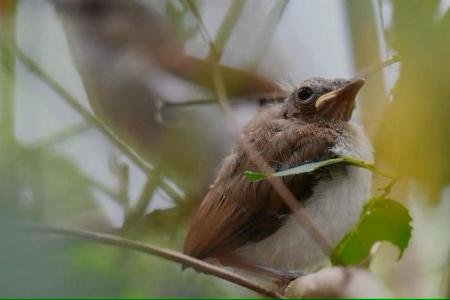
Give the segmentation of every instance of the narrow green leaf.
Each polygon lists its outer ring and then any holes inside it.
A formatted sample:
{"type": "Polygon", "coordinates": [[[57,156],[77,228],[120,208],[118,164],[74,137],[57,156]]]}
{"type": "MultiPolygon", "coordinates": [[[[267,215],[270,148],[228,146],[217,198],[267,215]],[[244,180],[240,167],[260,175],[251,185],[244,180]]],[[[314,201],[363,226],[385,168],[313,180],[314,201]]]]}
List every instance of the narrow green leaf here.
{"type": "Polygon", "coordinates": [[[264,179],[271,175],[269,174],[264,173],[249,171],[245,171],[244,174],[247,178],[248,180],[252,182],[256,182],[264,179]]]}
{"type": "Polygon", "coordinates": [[[340,241],[333,251],[331,257],[332,263],[336,265],[352,265],[360,262],[369,255],[371,249],[374,243],[381,241],[388,241],[397,246],[400,252],[398,259],[400,259],[410,240],[412,228],[410,224],[411,218],[407,209],[400,203],[392,199],[376,197],[372,199],[365,205],[361,214],[359,223],[340,241]]]}
{"type": "Polygon", "coordinates": [[[360,160],[349,157],[339,157],[331,159],[317,162],[304,164],[293,168],[273,173],[263,173],[251,171],[247,171],[243,174],[251,181],[254,182],[259,181],[265,179],[269,177],[282,177],[284,176],[302,174],[311,172],[323,167],[339,163],[343,163],[367,169],[380,173],[382,175],[389,177],[391,177],[383,174],[376,169],[374,165],[360,160]]]}

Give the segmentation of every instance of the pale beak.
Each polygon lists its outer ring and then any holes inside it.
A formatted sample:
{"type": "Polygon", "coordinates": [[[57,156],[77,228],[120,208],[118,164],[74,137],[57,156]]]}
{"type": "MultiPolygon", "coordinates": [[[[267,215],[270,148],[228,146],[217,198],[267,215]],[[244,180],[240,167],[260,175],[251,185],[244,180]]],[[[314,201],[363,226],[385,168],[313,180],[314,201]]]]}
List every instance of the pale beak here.
{"type": "Polygon", "coordinates": [[[331,92],[325,94],[319,97],[315,103],[315,107],[318,115],[324,118],[337,120],[348,121],[350,118],[353,110],[355,106],[355,99],[358,92],[365,82],[364,79],[359,78],[350,81],[340,88],[331,92]]]}

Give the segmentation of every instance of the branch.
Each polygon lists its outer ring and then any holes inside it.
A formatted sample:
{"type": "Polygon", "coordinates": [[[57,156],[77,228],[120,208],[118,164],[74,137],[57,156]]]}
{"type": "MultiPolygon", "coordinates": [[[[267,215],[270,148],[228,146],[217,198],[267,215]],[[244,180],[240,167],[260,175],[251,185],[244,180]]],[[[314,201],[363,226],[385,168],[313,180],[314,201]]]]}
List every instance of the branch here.
{"type": "MultiPolygon", "coordinates": [[[[239,102],[246,102],[250,101],[255,102],[260,104],[264,104],[267,102],[274,102],[272,103],[283,101],[287,95],[283,93],[275,92],[274,93],[257,95],[250,95],[238,97],[230,98],[229,100],[234,103],[239,102]]],[[[172,108],[193,106],[202,105],[214,104],[218,104],[218,101],[215,99],[210,99],[204,98],[206,99],[198,99],[190,100],[179,102],[164,102],[164,107],[172,108]]]]}
{"type": "Polygon", "coordinates": [[[399,56],[395,55],[390,58],[384,61],[367,66],[363,68],[358,72],[359,76],[367,78],[368,77],[381,70],[385,67],[389,66],[393,64],[401,61],[399,56]]]}
{"type": "Polygon", "coordinates": [[[32,148],[44,148],[49,147],[55,144],[77,135],[83,133],[88,130],[92,128],[91,125],[84,122],[79,123],[63,129],[32,143],[30,146],[32,148]]]}
{"type": "Polygon", "coordinates": [[[200,272],[218,277],[269,297],[274,298],[283,298],[280,294],[264,287],[261,285],[246,278],[219,267],[183,254],[179,252],[169,249],[128,239],[113,235],[90,231],[57,227],[33,223],[22,223],[6,221],[0,221],[3,224],[34,232],[53,234],[68,236],[113,246],[124,249],[132,250],[143,253],[155,256],[171,261],[179,263],[184,267],[190,267],[200,272]]]}
{"type": "MultiPolygon", "coordinates": [[[[14,96],[15,76],[16,70],[14,54],[0,41],[0,137],[4,143],[15,143],[14,124],[15,109],[14,96]]],[[[12,40],[15,40],[16,21],[17,3],[14,1],[3,1],[3,8],[0,4],[0,37],[3,35],[10,35],[12,40]]]]}
{"type": "Polygon", "coordinates": [[[159,178],[159,168],[155,168],[155,173],[147,178],[147,181],[143,188],[143,189],[136,205],[132,207],[126,212],[124,222],[122,228],[126,230],[132,227],[145,213],[145,211],[149,204],[155,191],[158,186],[160,181],[159,178]]]}

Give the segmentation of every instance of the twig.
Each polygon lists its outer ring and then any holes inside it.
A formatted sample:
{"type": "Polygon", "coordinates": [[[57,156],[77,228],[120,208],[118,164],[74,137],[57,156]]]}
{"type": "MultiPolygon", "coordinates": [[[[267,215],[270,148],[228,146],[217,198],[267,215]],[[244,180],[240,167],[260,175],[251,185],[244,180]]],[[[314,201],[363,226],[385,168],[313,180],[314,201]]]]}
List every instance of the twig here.
{"type": "MultiPolygon", "coordinates": [[[[15,142],[14,125],[14,115],[15,106],[14,99],[15,67],[15,59],[13,53],[8,49],[7,45],[3,44],[0,38],[0,118],[0,137],[4,142],[11,143],[15,142]]],[[[12,40],[15,40],[16,20],[16,13],[17,5],[15,1],[5,1],[4,6],[0,12],[0,37],[3,35],[10,35],[12,40]]]]}
{"type": "Polygon", "coordinates": [[[6,221],[0,221],[0,223],[36,232],[70,236],[103,244],[111,245],[117,247],[136,251],[148,254],[179,263],[185,267],[190,267],[198,271],[221,278],[228,281],[247,288],[251,290],[272,298],[282,298],[282,295],[246,278],[219,267],[183,254],[173,250],[153,245],[131,240],[121,237],[113,235],[85,230],[64,228],[32,223],[22,223],[6,221]]]}
{"type": "MultiPolygon", "coordinates": [[[[216,94],[228,125],[234,138],[240,145],[259,169],[259,171],[266,173],[270,173],[274,171],[265,160],[260,153],[256,151],[250,143],[244,138],[239,139],[239,134],[229,103],[224,83],[223,77],[216,61],[215,62],[213,72],[213,80],[216,91],[216,94]]],[[[311,238],[319,245],[321,250],[327,255],[331,254],[332,248],[330,243],[320,231],[306,212],[305,212],[303,207],[292,193],[279,178],[268,178],[268,180],[272,186],[289,207],[298,221],[305,229],[311,238]]],[[[198,11],[195,9],[191,11],[196,18],[203,32],[203,36],[208,44],[210,45],[210,51],[217,53],[204,24],[198,11]]],[[[214,57],[218,57],[216,54],[214,57]]]]}
{"type": "Polygon", "coordinates": [[[358,72],[358,75],[366,78],[381,70],[385,67],[389,66],[393,64],[401,61],[399,56],[395,55],[390,58],[384,61],[367,66],[362,69],[358,72]]]}
{"type": "Polygon", "coordinates": [[[73,125],[67,128],[65,128],[55,133],[45,137],[35,142],[30,145],[31,148],[43,148],[48,147],[65,140],[74,136],[82,133],[92,128],[91,125],[84,122],[73,125]]]}
{"type": "Polygon", "coordinates": [[[381,191],[381,194],[375,198],[381,199],[384,198],[388,195],[389,195],[394,185],[398,182],[399,178],[391,178],[392,180],[384,187],[377,189],[381,191]]]}
{"type": "Polygon", "coordinates": [[[215,46],[215,52],[210,50],[207,56],[207,60],[211,60],[215,58],[218,62],[222,56],[223,51],[240,16],[243,8],[245,4],[245,0],[233,0],[224,19],[216,36],[213,42],[215,46]]]}
{"type": "MultiPolygon", "coordinates": [[[[262,103],[260,102],[274,102],[281,101],[285,99],[287,95],[280,93],[272,93],[270,94],[253,95],[241,96],[237,98],[233,98],[229,99],[231,103],[242,102],[246,102],[250,101],[262,103]]],[[[163,107],[174,108],[180,107],[181,108],[191,106],[203,105],[214,104],[218,104],[217,99],[195,99],[193,100],[189,100],[181,102],[165,102],[163,107]]]]}
{"type": "Polygon", "coordinates": [[[143,188],[141,195],[139,197],[137,204],[126,212],[123,227],[124,230],[127,230],[133,226],[145,213],[145,211],[149,204],[155,191],[158,186],[160,181],[159,178],[159,168],[155,168],[155,171],[153,175],[148,177],[146,183],[143,188]]]}
{"type": "Polygon", "coordinates": [[[254,45],[249,51],[252,55],[252,59],[249,65],[250,66],[250,70],[255,69],[262,59],[264,54],[267,50],[269,48],[269,44],[278,25],[280,20],[283,16],[284,12],[290,1],[291,0],[278,0],[271,3],[275,3],[271,9],[268,15],[265,19],[265,23],[261,27],[255,40],[257,41],[254,45]]]}

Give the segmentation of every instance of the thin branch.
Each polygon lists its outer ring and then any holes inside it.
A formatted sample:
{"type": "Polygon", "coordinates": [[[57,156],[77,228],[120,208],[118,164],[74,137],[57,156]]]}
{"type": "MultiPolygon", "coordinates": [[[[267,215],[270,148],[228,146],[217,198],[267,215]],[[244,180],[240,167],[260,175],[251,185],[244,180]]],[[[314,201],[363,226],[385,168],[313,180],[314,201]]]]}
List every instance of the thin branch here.
{"type": "Polygon", "coordinates": [[[381,199],[384,198],[390,194],[392,189],[396,183],[401,179],[399,178],[392,178],[392,180],[384,187],[377,189],[381,191],[381,194],[375,198],[381,199]]]}
{"type": "Polygon", "coordinates": [[[43,138],[42,138],[35,142],[30,145],[30,147],[35,148],[45,148],[82,133],[92,128],[90,124],[83,122],[79,123],[63,129],[43,138]]]}
{"type": "Polygon", "coordinates": [[[216,49],[214,44],[213,44],[211,36],[210,36],[208,31],[206,28],[205,24],[204,24],[199,11],[198,8],[193,0],[186,0],[186,2],[187,6],[196,19],[199,24],[200,33],[203,39],[207,42],[210,49],[210,60],[218,62],[219,59],[220,61],[220,57],[218,57],[218,52],[216,49]]]}
{"type": "Polygon", "coordinates": [[[358,72],[358,75],[362,77],[369,77],[384,68],[393,64],[401,61],[400,57],[396,55],[395,55],[390,58],[384,61],[370,65],[366,67],[365,67],[358,72]]]}
{"type": "MultiPolygon", "coordinates": [[[[250,101],[259,103],[274,102],[281,101],[285,99],[287,95],[282,93],[272,93],[270,94],[250,95],[237,97],[229,99],[231,103],[246,102],[250,101]]],[[[217,99],[208,99],[199,99],[189,100],[181,102],[165,102],[163,107],[174,108],[180,107],[180,108],[192,106],[203,105],[214,104],[218,104],[217,99]]]]}
{"type": "Polygon", "coordinates": [[[141,194],[136,205],[128,210],[125,215],[125,221],[124,219],[123,229],[126,230],[132,227],[145,213],[145,211],[149,204],[155,191],[158,186],[160,182],[159,177],[159,168],[155,168],[155,173],[151,176],[149,176],[145,185],[144,186],[141,194]]]}
{"type": "Polygon", "coordinates": [[[207,56],[206,60],[214,59],[214,56],[216,56],[217,63],[221,59],[224,49],[230,37],[232,32],[236,25],[238,20],[242,13],[243,8],[245,4],[245,0],[233,0],[223,21],[216,36],[214,42],[216,54],[215,52],[210,50],[207,56]]]}
{"type": "Polygon", "coordinates": [[[120,206],[121,202],[120,194],[113,189],[101,182],[93,178],[88,176],[87,179],[92,186],[97,189],[101,192],[108,196],[115,201],[116,201],[120,206]]]}
{"type": "MultiPolygon", "coordinates": [[[[244,138],[239,139],[239,132],[230,107],[224,83],[223,77],[216,61],[215,62],[213,72],[213,80],[218,100],[228,125],[233,136],[247,154],[252,162],[258,167],[259,171],[270,174],[273,170],[258,151],[255,150],[251,144],[244,138]]],[[[296,218],[313,240],[319,245],[321,250],[327,255],[331,254],[332,248],[330,243],[317,227],[304,209],[304,208],[292,193],[279,178],[269,178],[268,180],[274,189],[286,203],[296,218]]],[[[207,30],[197,10],[191,12],[196,18],[204,34],[203,35],[210,47],[210,51],[216,52],[214,45],[210,38],[207,30]]],[[[218,57],[216,54],[214,57],[218,57]]]]}
{"type": "Polygon", "coordinates": [[[249,289],[271,298],[282,298],[282,295],[246,278],[219,267],[183,254],[173,250],[153,245],[131,240],[121,237],[113,235],[85,230],[64,228],[32,223],[22,223],[6,221],[0,221],[0,223],[35,232],[69,236],[108,245],[114,246],[119,248],[132,250],[162,258],[171,261],[179,263],[184,267],[190,267],[200,272],[215,276],[249,289]]]}
{"type": "MultiPolygon", "coordinates": [[[[0,119],[0,138],[2,138],[3,142],[15,142],[14,126],[15,94],[14,96],[15,76],[15,59],[13,53],[9,50],[7,45],[2,43],[0,39],[0,119]]],[[[5,2],[5,6],[0,12],[0,37],[3,35],[10,35],[12,40],[15,40],[17,3],[13,1],[5,2]]]]}
{"type": "Polygon", "coordinates": [[[252,59],[249,65],[251,69],[255,69],[259,64],[261,60],[266,52],[273,37],[273,35],[290,1],[291,0],[279,0],[272,2],[276,4],[274,4],[265,20],[265,23],[261,26],[257,36],[255,40],[257,41],[252,47],[249,51],[252,53],[252,59]]]}

